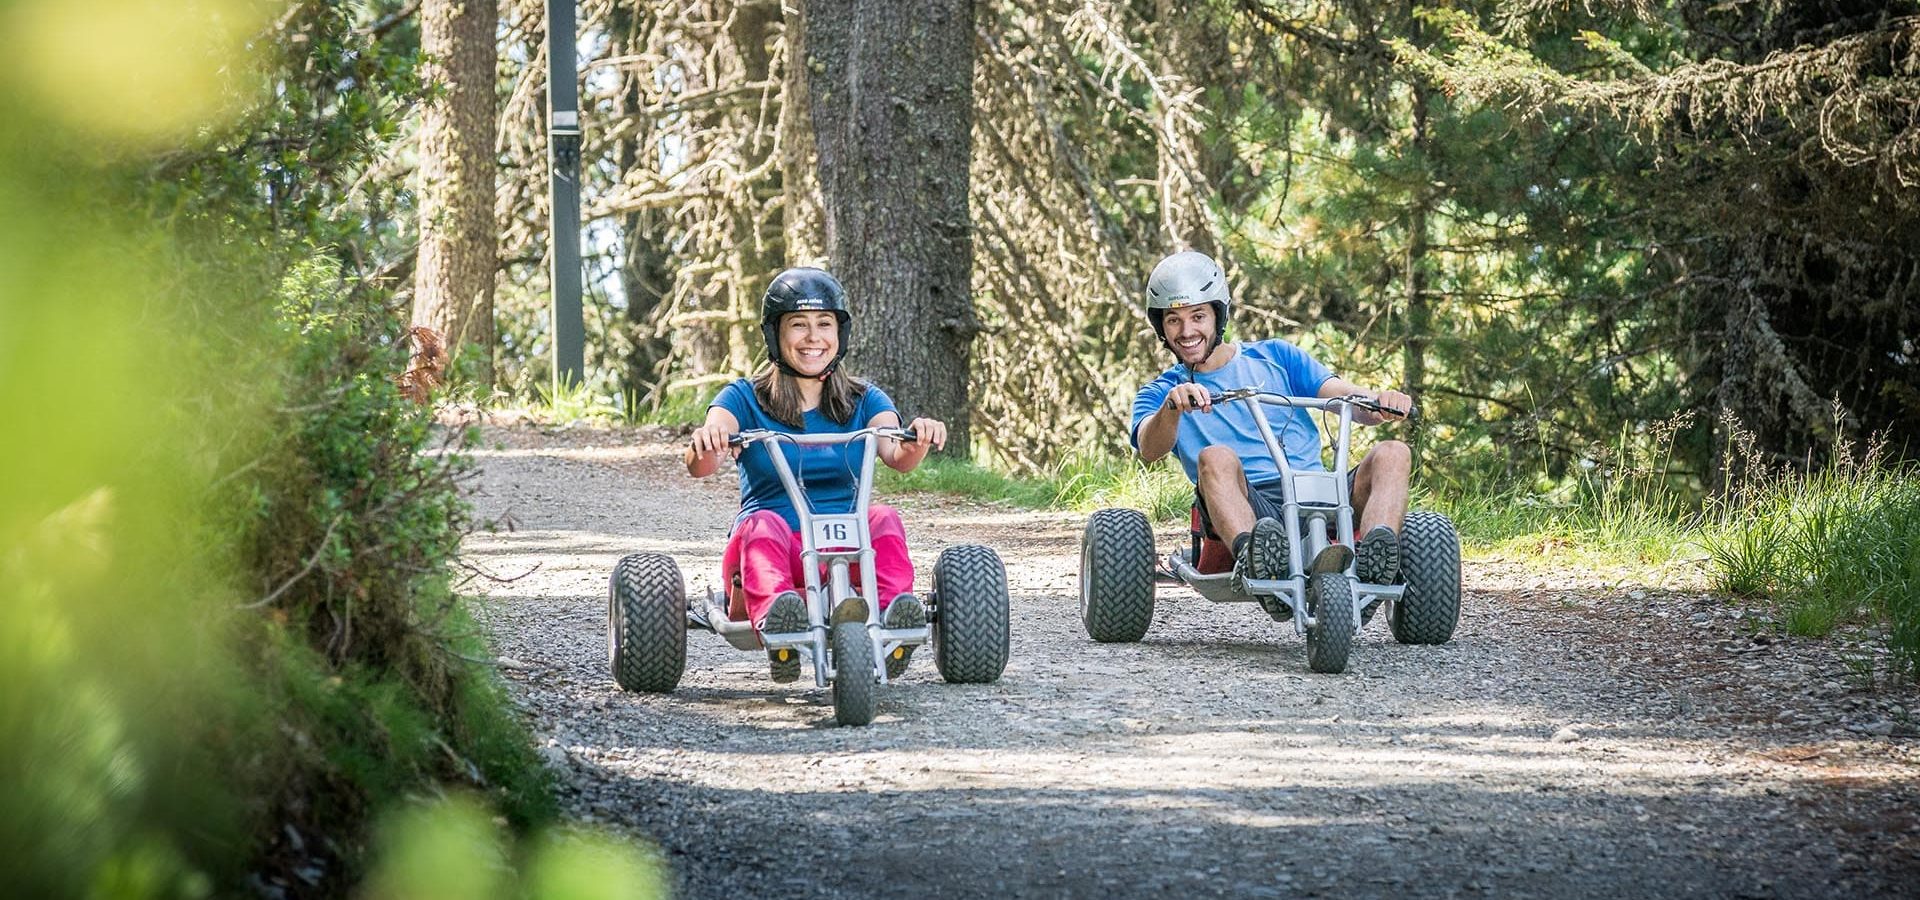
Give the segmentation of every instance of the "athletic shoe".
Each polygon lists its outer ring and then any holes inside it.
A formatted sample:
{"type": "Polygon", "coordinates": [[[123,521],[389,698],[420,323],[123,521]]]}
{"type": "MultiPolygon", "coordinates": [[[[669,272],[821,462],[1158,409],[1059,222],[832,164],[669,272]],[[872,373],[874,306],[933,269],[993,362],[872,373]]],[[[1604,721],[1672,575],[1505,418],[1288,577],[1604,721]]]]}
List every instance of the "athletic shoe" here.
{"type": "MultiPolygon", "coordinates": [[[[925,607],[913,593],[901,593],[894,598],[883,612],[883,626],[889,630],[909,629],[923,627],[927,621],[925,607]]],[[[897,679],[906,671],[916,645],[904,644],[895,649],[886,659],[886,672],[889,680],[897,679]]]]}
{"type": "Polygon", "coordinates": [[[1362,583],[1380,585],[1392,584],[1398,578],[1400,553],[1398,537],[1389,526],[1379,525],[1371,529],[1358,543],[1357,576],[1362,583]]]}
{"type": "Polygon", "coordinates": [[[1276,519],[1262,518],[1256,521],[1233,568],[1231,583],[1236,590],[1247,594],[1246,581],[1251,580],[1269,580],[1281,577],[1287,568],[1287,540],[1284,528],[1276,519]]]}
{"type": "MultiPolygon", "coordinates": [[[[797,592],[787,591],[776,596],[762,625],[761,634],[781,634],[803,632],[808,628],[808,621],[804,605],[797,592]]],[[[772,680],[776,683],[791,683],[799,678],[801,662],[799,650],[790,648],[768,649],[772,680]]]]}

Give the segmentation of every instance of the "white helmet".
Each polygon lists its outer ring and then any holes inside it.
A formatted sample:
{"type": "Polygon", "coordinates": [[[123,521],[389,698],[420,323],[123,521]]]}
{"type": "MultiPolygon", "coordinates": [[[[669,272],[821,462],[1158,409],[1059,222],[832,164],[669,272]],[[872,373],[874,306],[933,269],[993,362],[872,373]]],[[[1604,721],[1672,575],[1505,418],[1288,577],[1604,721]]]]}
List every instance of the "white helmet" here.
{"type": "Polygon", "coordinates": [[[1200,252],[1189,250],[1166,257],[1155,268],[1150,277],[1147,288],[1147,314],[1157,336],[1166,344],[1163,323],[1165,311],[1205,303],[1213,304],[1218,325],[1213,341],[1214,347],[1224,340],[1231,310],[1231,302],[1225,273],[1211,258],[1200,252]]]}

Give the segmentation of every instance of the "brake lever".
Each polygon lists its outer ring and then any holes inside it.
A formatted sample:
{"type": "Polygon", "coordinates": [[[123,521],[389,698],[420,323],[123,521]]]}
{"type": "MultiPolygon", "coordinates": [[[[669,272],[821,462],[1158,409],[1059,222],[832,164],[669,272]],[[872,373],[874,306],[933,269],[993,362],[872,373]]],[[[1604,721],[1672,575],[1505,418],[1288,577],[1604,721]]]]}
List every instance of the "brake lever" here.
{"type": "Polygon", "coordinates": [[[1346,401],[1361,408],[1376,412],[1396,415],[1405,420],[1411,421],[1417,416],[1417,410],[1412,408],[1404,410],[1382,404],[1375,399],[1356,394],[1347,396],[1346,401]]]}

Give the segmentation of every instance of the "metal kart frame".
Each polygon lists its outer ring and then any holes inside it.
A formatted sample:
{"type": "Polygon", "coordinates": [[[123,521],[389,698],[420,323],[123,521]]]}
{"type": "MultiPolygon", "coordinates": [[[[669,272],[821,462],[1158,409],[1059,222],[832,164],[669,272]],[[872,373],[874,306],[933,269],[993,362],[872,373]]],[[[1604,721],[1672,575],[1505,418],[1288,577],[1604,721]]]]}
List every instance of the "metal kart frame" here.
{"type": "Polygon", "coordinates": [[[875,669],[871,674],[882,684],[887,683],[885,661],[898,647],[922,645],[930,639],[931,625],[905,629],[885,629],[880,622],[875,583],[874,557],[867,519],[878,438],[914,441],[913,431],[892,427],[880,427],[833,434],[793,434],[761,429],[742,431],[731,438],[730,443],[744,448],[764,442],[801,525],[804,591],[809,623],[805,632],[757,635],[750,622],[729,619],[725,589],[708,590],[698,608],[688,609],[689,627],[716,633],[740,650],[792,648],[811,663],[817,687],[825,687],[837,676],[828,649],[835,612],[851,599],[859,604],[842,612],[840,621],[863,619],[874,650],[875,669]],[[860,470],[853,509],[844,515],[815,512],[787,459],[773,444],[786,443],[804,446],[839,445],[863,441],[864,459],[860,470]],[[859,563],[861,575],[856,593],[849,567],[859,563]],[[823,564],[828,573],[824,583],[820,575],[823,564]]]}
{"type": "MultiPolygon", "coordinates": [[[[1352,411],[1356,407],[1379,410],[1379,405],[1364,397],[1312,398],[1292,397],[1245,387],[1211,396],[1211,403],[1244,403],[1249,409],[1280,472],[1284,499],[1281,521],[1288,539],[1288,575],[1278,579],[1246,579],[1246,593],[1234,589],[1231,573],[1202,574],[1182,550],[1166,556],[1166,569],[1156,574],[1159,579],[1186,583],[1208,600],[1221,603],[1261,601],[1262,596],[1276,598],[1291,607],[1296,632],[1303,635],[1317,623],[1309,614],[1306,563],[1334,542],[1352,546],[1353,519],[1348,480],[1352,411]],[[1332,472],[1294,472],[1262,408],[1267,405],[1338,411],[1340,419],[1332,472]],[[1330,524],[1336,537],[1327,537],[1330,524]]],[[[1396,601],[1404,595],[1405,585],[1376,585],[1359,582],[1353,561],[1344,571],[1354,584],[1352,617],[1357,626],[1363,608],[1378,600],[1396,601]]]]}

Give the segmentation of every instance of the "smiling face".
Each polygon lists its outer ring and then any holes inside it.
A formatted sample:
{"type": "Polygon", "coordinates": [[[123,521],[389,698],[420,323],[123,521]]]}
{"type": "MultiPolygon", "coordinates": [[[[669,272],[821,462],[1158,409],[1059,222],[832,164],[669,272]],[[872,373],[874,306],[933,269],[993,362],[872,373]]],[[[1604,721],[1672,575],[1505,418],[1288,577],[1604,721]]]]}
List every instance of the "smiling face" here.
{"type": "Polygon", "coordinates": [[[825,311],[803,311],[783,314],[780,318],[778,336],[781,355],[788,365],[803,376],[820,376],[837,355],[839,348],[839,332],[838,319],[834,313],[825,311]]]}
{"type": "Polygon", "coordinates": [[[1168,310],[1163,314],[1162,325],[1165,338],[1180,362],[1189,366],[1199,365],[1206,359],[1212,347],[1212,340],[1217,332],[1215,306],[1211,303],[1200,304],[1168,310]]]}

